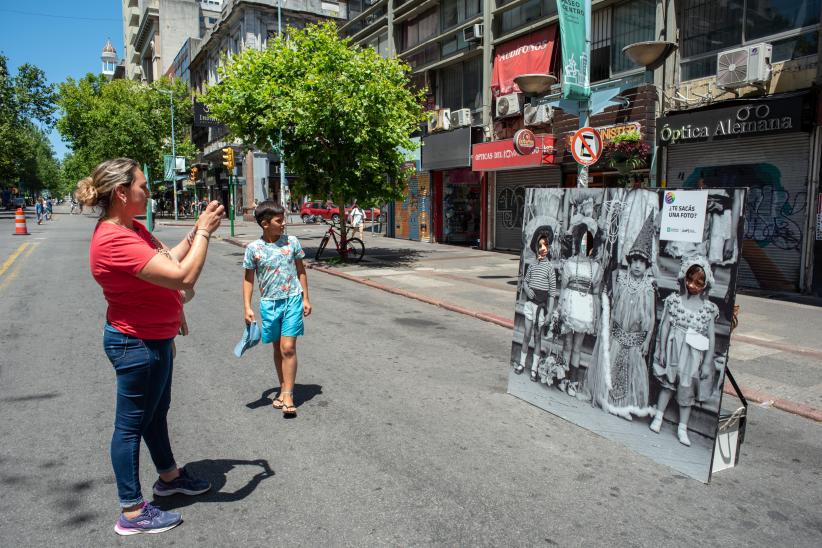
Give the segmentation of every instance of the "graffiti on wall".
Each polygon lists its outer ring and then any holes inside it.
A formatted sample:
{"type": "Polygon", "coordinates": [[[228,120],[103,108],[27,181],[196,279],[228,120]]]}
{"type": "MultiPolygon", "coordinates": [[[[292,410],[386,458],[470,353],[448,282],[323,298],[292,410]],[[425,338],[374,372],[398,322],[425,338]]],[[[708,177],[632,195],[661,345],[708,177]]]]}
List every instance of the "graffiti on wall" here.
{"type": "Polygon", "coordinates": [[[807,213],[807,190],[791,191],[783,186],[782,174],[778,166],[768,163],[705,166],[694,168],[686,178],[684,171],[677,174],[683,188],[698,188],[701,179],[706,188],[749,187],[745,208],[743,258],[757,282],[756,286],[767,289],[794,289],[798,281],[798,272],[787,272],[781,265],[788,263],[799,265],[802,246],[804,217],[807,213]]]}
{"type": "Polygon", "coordinates": [[[430,214],[429,210],[430,202],[430,176],[426,173],[417,173],[407,179],[404,191],[404,199],[395,203],[395,238],[428,241],[430,232],[429,221],[430,214]]]}
{"type": "Polygon", "coordinates": [[[522,228],[523,215],[524,211],[525,186],[517,186],[513,188],[507,187],[498,192],[496,204],[497,218],[497,223],[504,227],[505,229],[522,228]]]}

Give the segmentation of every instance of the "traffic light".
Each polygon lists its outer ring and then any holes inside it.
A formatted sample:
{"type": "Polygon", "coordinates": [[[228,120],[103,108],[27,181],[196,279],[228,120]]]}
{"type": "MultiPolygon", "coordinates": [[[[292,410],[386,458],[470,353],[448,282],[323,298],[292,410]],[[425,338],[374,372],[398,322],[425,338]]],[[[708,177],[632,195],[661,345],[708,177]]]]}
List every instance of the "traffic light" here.
{"type": "Polygon", "coordinates": [[[227,170],[231,171],[235,166],[234,151],[232,147],[227,147],[222,149],[223,155],[223,164],[227,170]]]}
{"type": "Polygon", "coordinates": [[[198,168],[195,166],[191,168],[190,173],[190,180],[192,183],[196,183],[198,172],[198,168]]]}

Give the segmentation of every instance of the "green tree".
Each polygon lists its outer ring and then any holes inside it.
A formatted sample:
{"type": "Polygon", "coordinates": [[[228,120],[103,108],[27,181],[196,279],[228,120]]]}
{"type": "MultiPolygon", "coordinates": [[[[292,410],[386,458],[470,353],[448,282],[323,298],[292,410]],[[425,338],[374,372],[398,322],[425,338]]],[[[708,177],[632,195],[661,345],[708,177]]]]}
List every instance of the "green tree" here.
{"type": "Polygon", "coordinates": [[[21,180],[29,189],[38,190],[44,186],[56,162],[45,132],[53,125],[56,96],[54,86],[48,83],[42,70],[30,64],[21,65],[14,76],[9,73],[6,56],[0,55],[0,186],[7,187],[15,185],[21,180]]]}
{"type": "Polygon", "coordinates": [[[163,154],[171,154],[171,109],[169,91],[173,92],[176,154],[192,160],[197,152],[190,140],[190,125],[193,117],[191,98],[187,85],[181,80],[161,79],[149,85],[129,80],[108,80],[104,77],[89,73],[78,81],[70,78],[60,85],[58,104],[62,115],[57,122],[57,127],[72,152],[65,160],[64,175],[74,177],[75,182],[91,173],[95,166],[106,159],[125,156],[150,165],[154,179],[162,176],[163,154]]]}
{"type": "MultiPolygon", "coordinates": [[[[208,89],[204,99],[212,115],[228,126],[232,134],[247,144],[262,150],[276,150],[281,132],[287,166],[300,178],[294,189],[299,193],[318,197],[331,197],[341,207],[354,199],[365,205],[397,199],[401,196],[405,159],[402,149],[413,149],[415,145],[410,139],[422,120],[422,95],[412,92],[408,78],[409,66],[398,60],[381,58],[373,49],[351,46],[349,39],[340,39],[334,25],[326,23],[297,30],[289,27],[287,36],[280,36],[265,50],[248,49],[224,60],[220,82],[208,89]]],[[[342,230],[345,235],[345,215],[342,230]]]]}

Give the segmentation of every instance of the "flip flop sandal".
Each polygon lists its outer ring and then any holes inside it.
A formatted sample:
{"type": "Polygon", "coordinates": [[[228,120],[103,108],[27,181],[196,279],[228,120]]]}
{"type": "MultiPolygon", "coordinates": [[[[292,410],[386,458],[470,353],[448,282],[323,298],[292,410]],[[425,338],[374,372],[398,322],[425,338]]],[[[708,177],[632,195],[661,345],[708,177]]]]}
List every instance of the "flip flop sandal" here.
{"type": "Polygon", "coordinates": [[[297,414],[297,410],[296,406],[292,405],[283,405],[282,409],[284,417],[285,416],[296,416],[297,414]]]}
{"type": "Polygon", "coordinates": [[[272,401],[272,407],[277,410],[279,410],[283,409],[284,405],[284,404],[283,400],[278,397],[272,401]]]}

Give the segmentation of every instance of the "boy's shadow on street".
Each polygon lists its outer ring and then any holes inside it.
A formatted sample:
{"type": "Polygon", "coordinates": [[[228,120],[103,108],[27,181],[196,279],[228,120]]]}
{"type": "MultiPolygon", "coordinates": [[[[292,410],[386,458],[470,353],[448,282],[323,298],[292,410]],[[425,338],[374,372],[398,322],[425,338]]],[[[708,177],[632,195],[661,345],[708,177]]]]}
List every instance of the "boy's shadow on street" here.
{"type": "Polygon", "coordinates": [[[195,477],[205,479],[211,483],[211,490],[204,494],[195,497],[178,494],[166,497],[154,497],[152,504],[163,510],[179,509],[196,503],[231,502],[242,500],[254,491],[261,481],[275,475],[275,473],[270,467],[267,460],[261,459],[249,460],[227,459],[206,459],[185,464],[185,469],[195,477]],[[227,484],[226,476],[233,468],[247,465],[261,469],[242,487],[233,492],[223,492],[219,491],[227,484]]]}
{"type": "MultiPolygon", "coordinates": [[[[293,397],[295,405],[299,406],[312,399],[316,396],[322,394],[322,386],[314,384],[295,384],[293,397]]],[[[279,393],[279,387],[265,390],[257,400],[247,403],[246,407],[250,409],[256,409],[262,407],[270,406],[273,401],[272,395],[279,393]]]]}

